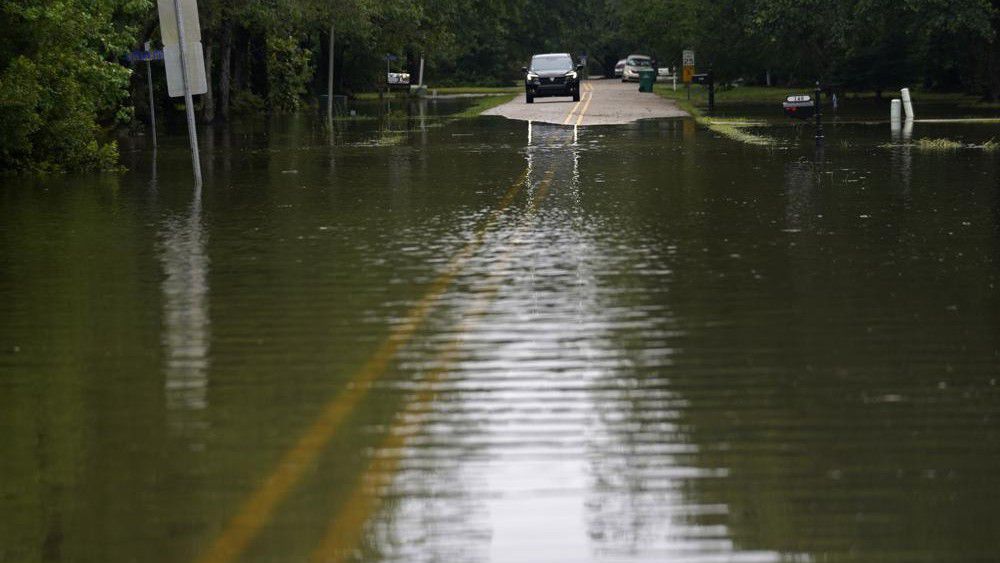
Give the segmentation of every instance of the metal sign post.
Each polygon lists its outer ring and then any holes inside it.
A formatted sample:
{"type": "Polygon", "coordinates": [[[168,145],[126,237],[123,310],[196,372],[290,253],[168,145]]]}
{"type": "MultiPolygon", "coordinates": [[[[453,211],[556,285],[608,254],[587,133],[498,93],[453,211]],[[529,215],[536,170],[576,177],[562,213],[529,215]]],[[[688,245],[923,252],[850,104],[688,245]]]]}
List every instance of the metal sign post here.
{"type": "Polygon", "coordinates": [[[174,4],[178,33],[181,71],[184,88],[184,94],[187,122],[192,158],[192,164],[194,172],[196,185],[201,187],[202,177],[196,125],[194,115],[193,98],[190,87],[190,81],[186,56],[186,36],[181,5],[181,0],[173,0],[174,4]]]}
{"type": "MultiPolygon", "coordinates": [[[[153,57],[149,57],[146,61],[149,96],[150,122],[152,138],[152,142],[154,149],[157,148],[156,117],[155,114],[155,103],[151,70],[151,64],[150,59],[153,57]]],[[[145,50],[147,53],[151,52],[151,42],[146,42],[144,46],[145,50]]]]}
{"type": "Polygon", "coordinates": [[[687,90],[687,98],[690,102],[690,86],[695,73],[695,54],[693,50],[684,50],[682,54],[682,78],[687,90]]]}
{"type": "Polygon", "coordinates": [[[816,132],[815,135],[816,142],[818,145],[823,143],[824,135],[821,118],[821,95],[822,93],[819,80],[818,82],[817,80],[814,95],[816,132]]]}
{"type": "Polygon", "coordinates": [[[202,94],[207,91],[207,80],[205,72],[196,0],[158,0],[161,34],[164,45],[164,57],[167,71],[168,93],[171,97],[184,97],[193,169],[197,187],[201,187],[202,179],[196,125],[194,117],[193,95],[202,94]]]}

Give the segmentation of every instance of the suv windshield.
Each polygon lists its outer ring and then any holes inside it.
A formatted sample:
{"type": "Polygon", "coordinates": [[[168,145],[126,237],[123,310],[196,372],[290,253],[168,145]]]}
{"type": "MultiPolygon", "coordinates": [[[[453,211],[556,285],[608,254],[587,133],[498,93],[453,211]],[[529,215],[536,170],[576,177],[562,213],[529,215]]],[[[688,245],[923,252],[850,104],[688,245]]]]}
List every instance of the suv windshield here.
{"type": "Polygon", "coordinates": [[[651,60],[647,58],[632,58],[628,60],[628,66],[645,67],[651,67],[651,60]]]}
{"type": "Polygon", "coordinates": [[[530,71],[540,71],[544,72],[551,71],[569,71],[573,69],[572,59],[567,56],[544,56],[540,57],[533,57],[531,62],[530,71]]]}

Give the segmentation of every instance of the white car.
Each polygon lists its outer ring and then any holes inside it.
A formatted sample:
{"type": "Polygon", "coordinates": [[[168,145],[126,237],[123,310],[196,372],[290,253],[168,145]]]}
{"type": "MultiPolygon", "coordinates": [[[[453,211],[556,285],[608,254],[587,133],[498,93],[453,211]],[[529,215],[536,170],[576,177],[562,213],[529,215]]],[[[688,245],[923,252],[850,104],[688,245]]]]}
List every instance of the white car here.
{"type": "Polygon", "coordinates": [[[614,78],[618,78],[622,77],[623,71],[626,63],[626,59],[620,59],[616,64],[614,68],[614,78]]]}
{"type": "Polygon", "coordinates": [[[628,56],[621,76],[623,82],[639,80],[639,70],[654,70],[653,60],[648,56],[632,54],[628,56]]]}

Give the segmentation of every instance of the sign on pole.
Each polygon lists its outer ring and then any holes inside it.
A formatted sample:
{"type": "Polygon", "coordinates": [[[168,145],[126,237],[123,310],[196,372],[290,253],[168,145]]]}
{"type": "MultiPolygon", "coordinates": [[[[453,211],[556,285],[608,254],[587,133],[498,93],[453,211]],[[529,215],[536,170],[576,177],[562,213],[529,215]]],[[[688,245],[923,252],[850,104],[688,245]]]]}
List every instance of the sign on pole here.
{"type": "MultiPolygon", "coordinates": [[[[185,62],[187,67],[189,82],[188,86],[191,95],[198,95],[207,93],[207,79],[202,44],[198,42],[187,42],[185,46],[185,62]]],[[[163,52],[167,77],[168,93],[169,97],[181,97],[185,95],[184,83],[180,58],[180,44],[164,45],[163,52]]]]}
{"type": "MultiPolygon", "coordinates": [[[[163,45],[180,43],[174,0],[157,0],[162,40],[163,45]]],[[[201,42],[200,22],[196,0],[180,0],[181,13],[184,24],[185,42],[201,42]]]]}
{"type": "Polygon", "coordinates": [[[163,40],[165,65],[167,69],[168,89],[171,96],[184,95],[185,107],[195,182],[199,195],[202,182],[196,123],[194,117],[193,95],[207,92],[207,80],[205,74],[204,58],[200,41],[201,35],[196,0],[157,0],[161,32],[163,40]]]}
{"type": "Polygon", "coordinates": [[[164,58],[164,54],[162,50],[152,50],[148,49],[144,51],[132,51],[126,55],[126,58],[130,63],[146,61],[146,62],[153,61],[162,61],[164,58]]]}
{"type": "Polygon", "coordinates": [[[682,63],[683,67],[682,74],[682,81],[686,84],[691,84],[695,71],[695,54],[693,50],[684,50],[682,54],[682,63]]]}

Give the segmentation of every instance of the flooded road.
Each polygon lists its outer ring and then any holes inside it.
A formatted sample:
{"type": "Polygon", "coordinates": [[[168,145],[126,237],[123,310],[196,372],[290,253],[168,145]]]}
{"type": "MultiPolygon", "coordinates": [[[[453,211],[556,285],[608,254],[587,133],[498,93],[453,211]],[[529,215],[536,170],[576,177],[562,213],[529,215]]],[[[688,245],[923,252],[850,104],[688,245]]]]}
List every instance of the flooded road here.
{"type": "Polygon", "coordinates": [[[675,102],[649,93],[640,93],[636,84],[610,80],[590,80],[582,83],[580,100],[574,103],[570,97],[544,97],[536,99],[532,104],[527,104],[524,93],[519,94],[515,99],[501,106],[487,110],[483,115],[495,115],[517,120],[560,125],[581,126],[608,125],[621,125],[644,119],[687,117],[687,113],[679,108],[675,102]]]}
{"type": "MultiPolygon", "coordinates": [[[[858,125],[831,126],[826,149],[816,151],[806,129],[783,127],[777,149],[743,146],[679,118],[579,129],[491,118],[453,120],[397,108],[384,119],[337,124],[331,134],[305,116],[203,131],[206,186],[196,198],[182,135],[166,138],[156,156],[138,141],[122,150],[129,172],[119,177],[4,178],[0,202],[0,561],[282,562],[293,561],[989,561],[1000,558],[1000,387],[1000,156],[979,150],[926,153],[893,143],[889,129],[858,125]]],[[[997,130],[953,125],[948,135],[986,139],[997,130]]]]}

